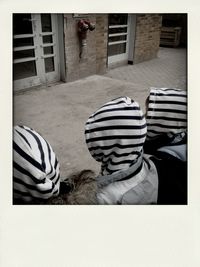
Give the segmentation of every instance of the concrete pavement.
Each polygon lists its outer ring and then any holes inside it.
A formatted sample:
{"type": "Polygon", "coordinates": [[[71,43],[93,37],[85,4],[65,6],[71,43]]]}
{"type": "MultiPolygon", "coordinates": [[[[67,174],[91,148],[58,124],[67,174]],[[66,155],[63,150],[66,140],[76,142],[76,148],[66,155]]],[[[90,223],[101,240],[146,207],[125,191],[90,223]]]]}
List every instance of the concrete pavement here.
{"type": "Polygon", "coordinates": [[[19,94],[14,95],[14,124],[23,124],[33,128],[40,133],[50,142],[59,159],[61,166],[61,176],[66,177],[76,171],[80,171],[84,169],[91,169],[98,173],[100,166],[90,155],[85,144],[84,133],[84,125],[90,114],[106,102],[114,98],[125,95],[129,96],[139,102],[144,111],[145,101],[151,86],[166,87],[174,87],[186,89],[186,53],[185,49],[179,49],[161,48],[157,58],[152,60],[135,65],[130,65],[110,70],[103,76],[95,75],[70,83],[64,83],[44,88],[29,90],[19,94]]]}
{"type": "Polygon", "coordinates": [[[172,87],[177,88],[186,89],[186,59],[187,61],[186,49],[182,48],[166,48],[160,47],[157,58],[144,62],[134,65],[128,65],[114,69],[109,70],[105,76],[116,79],[132,82],[143,90],[144,90],[150,87],[172,87]]]}

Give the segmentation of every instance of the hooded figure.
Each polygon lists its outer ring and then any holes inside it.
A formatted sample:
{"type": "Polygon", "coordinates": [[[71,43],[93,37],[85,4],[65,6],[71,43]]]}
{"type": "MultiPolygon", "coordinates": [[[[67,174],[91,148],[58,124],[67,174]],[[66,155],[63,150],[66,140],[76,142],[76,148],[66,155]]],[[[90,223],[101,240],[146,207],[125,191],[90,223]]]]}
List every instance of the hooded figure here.
{"type": "Polygon", "coordinates": [[[149,96],[147,100],[147,114],[146,118],[147,122],[147,139],[145,145],[145,152],[152,154],[158,153],[168,153],[175,157],[179,158],[181,160],[186,161],[186,150],[187,128],[187,92],[183,90],[179,89],[161,88],[151,88],[149,96]]]}
{"type": "Polygon", "coordinates": [[[13,136],[13,192],[15,200],[22,200],[23,202],[28,203],[34,200],[46,200],[53,196],[57,196],[59,194],[60,184],[60,168],[59,163],[53,150],[51,146],[44,138],[31,128],[24,126],[15,126],[13,136]]]}
{"type": "Polygon", "coordinates": [[[143,146],[146,138],[147,128],[145,118],[137,102],[136,102],[126,96],[118,98],[107,103],[90,116],[85,126],[85,132],[86,142],[89,150],[94,159],[101,163],[101,172],[97,179],[98,190],[97,197],[99,204],[153,204],[157,203],[158,187],[158,177],[155,165],[150,159],[148,155],[143,155],[143,146]]]}

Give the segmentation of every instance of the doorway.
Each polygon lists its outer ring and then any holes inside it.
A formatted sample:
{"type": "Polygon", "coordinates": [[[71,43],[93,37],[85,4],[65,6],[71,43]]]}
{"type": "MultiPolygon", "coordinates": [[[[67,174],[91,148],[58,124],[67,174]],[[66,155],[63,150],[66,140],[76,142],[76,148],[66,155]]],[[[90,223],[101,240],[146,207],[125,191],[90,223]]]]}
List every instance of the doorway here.
{"type": "Polygon", "coordinates": [[[109,14],[108,21],[108,65],[122,61],[126,61],[128,62],[129,45],[130,25],[130,15],[128,14],[109,14]]]}
{"type": "Polygon", "coordinates": [[[14,90],[22,89],[58,81],[60,80],[59,56],[58,31],[58,18],[56,14],[13,14],[13,72],[14,90]]]}

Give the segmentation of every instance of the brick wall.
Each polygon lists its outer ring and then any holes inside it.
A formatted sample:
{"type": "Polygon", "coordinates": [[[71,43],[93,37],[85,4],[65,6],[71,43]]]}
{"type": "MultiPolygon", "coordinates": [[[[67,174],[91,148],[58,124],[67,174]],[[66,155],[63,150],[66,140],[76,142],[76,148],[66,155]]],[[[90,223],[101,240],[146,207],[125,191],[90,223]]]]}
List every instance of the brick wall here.
{"type": "Polygon", "coordinates": [[[135,38],[134,57],[134,61],[133,59],[134,64],[139,63],[146,60],[149,60],[156,57],[159,49],[160,39],[160,30],[162,22],[162,18],[161,15],[153,14],[147,14],[143,15],[137,15],[136,22],[136,33],[135,38]]]}
{"type": "Polygon", "coordinates": [[[106,72],[107,64],[107,48],[108,30],[108,15],[106,14],[96,15],[96,73],[101,74],[105,73],[106,72]]]}
{"type": "MultiPolygon", "coordinates": [[[[87,45],[83,49],[81,59],[80,56],[81,49],[77,31],[77,23],[80,18],[74,18],[72,14],[64,14],[64,38],[66,70],[66,82],[72,81],[96,74],[105,74],[107,67],[107,50],[108,28],[108,14],[91,14],[85,18],[96,24],[96,28],[93,32],[88,31],[87,36],[87,45]]],[[[136,30],[133,61],[134,64],[157,57],[156,56],[159,49],[160,39],[160,31],[162,20],[161,15],[155,14],[141,14],[136,16],[136,30]]]]}
{"type": "Polygon", "coordinates": [[[87,31],[87,46],[83,47],[81,58],[80,56],[81,48],[77,32],[77,23],[80,18],[74,18],[72,14],[64,14],[64,35],[65,49],[66,71],[66,80],[67,82],[76,80],[91,75],[100,73],[104,73],[106,69],[107,51],[107,16],[103,15],[98,15],[92,14],[85,17],[87,19],[96,24],[96,29],[93,31],[87,31]]]}

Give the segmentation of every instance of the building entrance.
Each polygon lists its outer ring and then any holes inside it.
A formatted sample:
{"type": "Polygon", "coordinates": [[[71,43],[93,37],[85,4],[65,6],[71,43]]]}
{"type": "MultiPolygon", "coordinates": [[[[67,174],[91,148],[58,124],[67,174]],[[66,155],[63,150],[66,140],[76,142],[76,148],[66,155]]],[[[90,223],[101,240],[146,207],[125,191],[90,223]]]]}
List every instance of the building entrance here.
{"type": "Polygon", "coordinates": [[[130,16],[127,14],[109,14],[108,23],[109,23],[108,28],[108,65],[114,63],[122,61],[128,61],[129,43],[130,23],[130,16]]]}
{"type": "Polygon", "coordinates": [[[60,80],[60,71],[58,62],[59,60],[57,20],[57,14],[14,14],[13,17],[13,70],[14,90],[22,89],[43,84],[46,84],[60,80]]]}

